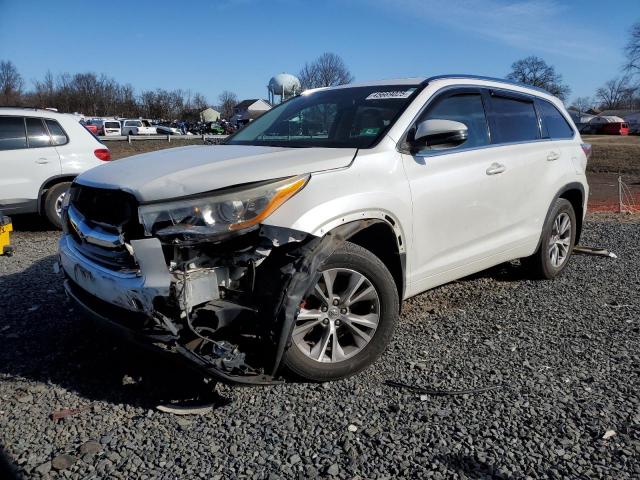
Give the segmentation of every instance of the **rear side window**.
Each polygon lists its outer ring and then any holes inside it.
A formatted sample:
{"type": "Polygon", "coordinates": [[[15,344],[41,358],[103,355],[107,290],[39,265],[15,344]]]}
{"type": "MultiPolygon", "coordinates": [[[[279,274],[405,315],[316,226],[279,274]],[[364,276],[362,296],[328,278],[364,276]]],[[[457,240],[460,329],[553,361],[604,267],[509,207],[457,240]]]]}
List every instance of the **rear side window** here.
{"type": "Polygon", "coordinates": [[[42,120],[39,118],[26,118],[26,124],[29,148],[35,148],[49,146],[51,145],[51,140],[42,120]]]}
{"type": "MultiPolygon", "coordinates": [[[[438,119],[458,121],[466,125],[468,130],[468,139],[457,148],[469,148],[487,145],[489,144],[489,136],[486,118],[481,95],[478,93],[463,94],[455,94],[436,101],[434,105],[428,109],[424,115],[420,118],[419,122],[431,119],[438,119]]],[[[454,150],[455,148],[446,150],[454,150]]]]}
{"type": "Polygon", "coordinates": [[[116,128],[114,129],[120,128],[120,126],[119,122],[105,122],[104,124],[104,128],[116,128]]]}
{"type": "Polygon", "coordinates": [[[45,121],[51,135],[52,141],[54,145],[63,145],[68,142],[68,138],[66,134],[60,125],[57,121],[50,119],[45,120],[45,121]]]}
{"type": "Polygon", "coordinates": [[[491,99],[493,122],[494,129],[492,129],[493,143],[505,143],[529,141],[539,139],[539,132],[538,121],[533,101],[528,100],[503,97],[493,95],[491,99]]]}
{"type": "Polygon", "coordinates": [[[539,100],[540,112],[542,121],[542,125],[546,130],[547,136],[552,139],[563,139],[572,138],[574,133],[570,125],[554,105],[544,100],[539,100]]]}
{"type": "Polygon", "coordinates": [[[24,117],[0,117],[0,151],[27,148],[27,143],[24,120],[24,117]]]}

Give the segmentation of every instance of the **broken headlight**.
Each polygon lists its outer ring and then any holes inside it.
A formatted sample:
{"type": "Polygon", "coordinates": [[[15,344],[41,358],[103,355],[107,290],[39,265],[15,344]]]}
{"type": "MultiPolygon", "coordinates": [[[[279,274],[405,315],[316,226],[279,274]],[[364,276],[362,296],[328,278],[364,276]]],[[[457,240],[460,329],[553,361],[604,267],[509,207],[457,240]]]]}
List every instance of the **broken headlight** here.
{"type": "Polygon", "coordinates": [[[304,187],[310,176],[304,175],[285,179],[256,186],[251,188],[222,191],[216,194],[167,202],[142,205],[138,208],[140,222],[143,226],[146,235],[152,235],[161,230],[166,233],[195,232],[193,233],[214,234],[235,231],[258,224],[268,216],[287,200],[304,187]]]}

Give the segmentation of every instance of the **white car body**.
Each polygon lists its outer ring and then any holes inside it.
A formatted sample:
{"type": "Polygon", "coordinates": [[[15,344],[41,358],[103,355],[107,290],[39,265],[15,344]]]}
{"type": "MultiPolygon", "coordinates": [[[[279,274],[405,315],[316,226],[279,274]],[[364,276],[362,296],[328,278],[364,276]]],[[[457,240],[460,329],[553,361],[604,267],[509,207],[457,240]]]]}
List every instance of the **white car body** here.
{"type": "Polygon", "coordinates": [[[118,136],[122,135],[121,125],[120,121],[116,120],[104,120],[102,128],[104,136],[118,136]]]}
{"type": "Polygon", "coordinates": [[[104,146],[78,122],[76,116],[59,113],[44,109],[2,108],[0,111],[0,210],[7,214],[42,212],[44,207],[43,203],[48,190],[62,182],[70,182],[78,175],[105,162],[96,157],[95,150],[107,150],[104,146]],[[9,131],[9,125],[1,122],[39,122],[46,120],[47,130],[28,144],[24,139],[25,131],[16,135],[14,129],[9,131]],[[62,132],[58,132],[56,125],[62,128],[62,132]]]}
{"type": "MultiPolygon", "coordinates": [[[[351,225],[375,223],[387,228],[399,263],[388,270],[398,272],[396,279],[401,300],[429,289],[510,260],[531,256],[539,247],[544,223],[555,200],[562,196],[572,202],[579,228],[586,211],[588,188],[585,173],[587,159],[580,136],[560,100],[540,90],[495,79],[460,76],[376,81],[361,86],[392,86],[398,90],[418,85],[415,96],[370,148],[298,148],[248,145],[192,146],[139,155],[91,170],[76,180],[78,188],[125,192],[139,204],[159,205],[170,200],[194,198],[233,187],[299,176],[309,179],[303,187],[259,223],[264,227],[324,239],[351,225]],[[418,118],[447,96],[476,95],[485,103],[487,128],[493,136],[500,134],[493,104],[505,99],[526,102],[540,115],[541,104],[556,111],[568,130],[565,139],[543,138],[549,128],[536,116],[539,139],[491,144],[470,148],[437,149],[413,153],[405,147],[408,135],[418,118]]],[[[155,285],[145,295],[132,292],[145,291],[144,275],[156,277],[156,269],[121,282],[117,273],[97,267],[79,252],[70,233],[61,240],[61,264],[68,277],[82,289],[108,303],[130,311],[151,313],[151,298],[159,293],[155,285]],[[92,282],[87,282],[85,273],[78,274],[78,267],[91,273],[92,282]],[[112,288],[120,282],[123,289],[112,288]]],[[[160,249],[157,237],[135,240],[134,248],[147,255],[160,249]]],[[[69,228],[86,228],[85,219],[75,213],[69,228]]],[[[156,267],[165,261],[156,253],[156,267]]],[[[353,88],[361,85],[346,85],[332,90],[353,88]]],[[[88,229],[79,236],[94,234],[88,229]]],[[[314,90],[302,95],[315,95],[314,90]]]]}
{"type": "Polygon", "coordinates": [[[153,135],[157,133],[156,127],[151,126],[148,121],[132,119],[126,120],[121,120],[121,135],[153,135]]]}

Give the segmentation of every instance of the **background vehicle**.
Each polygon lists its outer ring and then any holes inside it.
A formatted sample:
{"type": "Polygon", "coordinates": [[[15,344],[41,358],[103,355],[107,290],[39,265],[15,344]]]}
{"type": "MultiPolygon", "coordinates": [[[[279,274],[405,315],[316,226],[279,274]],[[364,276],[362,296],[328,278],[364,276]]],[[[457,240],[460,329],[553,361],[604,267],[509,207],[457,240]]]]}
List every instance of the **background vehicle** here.
{"type": "MultiPolygon", "coordinates": [[[[583,143],[561,101],[546,92],[497,79],[451,76],[375,82],[308,91],[271,109],[230,137],[225,145],[175,149],[134,157],[85,173],[74,182],[66,215],[68,226],[59,248],[68,293],[89,313],[100,318],[140,317],[171,338],[170,346],[215,376],[246,382],[265,382],[265,370],[275,374],[282,365],[305,380],[326,381],[353,375],[377,359],[391,339],[402,300],[451,281],[510,260],[520,259],[534,276],[551,279],[562,273],[580,236],[588,194],[585,172],[590,147],[583,143]],[[122,204],[121,213],[113,218],[113,204],[122,204]],[[94,205],[110,205],[99,211],[94,205]]],[[[141,337],[150,333],[143,328],[132,330],[141,337]]]]}
{"type": "Polygon", "coordinates": [[[602,134],[613,135],[620,135],[625,136],[629,134],[629,125],[625,122],[617,122],[613,123],[609,123],[601,125],[600,132],[598,132],[602,134]]]}
{"type": "Polygon", "coordinates": [[[103,124],[102,135],[109,136],[117,136],[121,135],[121,125],[119,121],[115,120],[106,120],[103,124]]]}
{"type": "Polygon", "coordinates": [[[110,159],[110,151],[79,123],[73,116],[40,109],[21,109],[0,107],[0,210],[9,215],[24,213],[39,213],[45,215],[55,226],[60,226],[60,218],[64,196],[74,178],[79,174],[110,159]]]}
{"type": "Polygon", "coordinates": [[[88,122],[82,122],[81,120],[80,124],[91,133],[94,135],[98,135],[99,133],[99,127],[96,125],[92,123],[88,122]]]}
{"type": "Polygon", "coordinates": [[[121,135],[142,135],[157,134],[157,128],[152,126],[149,122],[145,120],[126,119],[121,121],[121,135]]]}

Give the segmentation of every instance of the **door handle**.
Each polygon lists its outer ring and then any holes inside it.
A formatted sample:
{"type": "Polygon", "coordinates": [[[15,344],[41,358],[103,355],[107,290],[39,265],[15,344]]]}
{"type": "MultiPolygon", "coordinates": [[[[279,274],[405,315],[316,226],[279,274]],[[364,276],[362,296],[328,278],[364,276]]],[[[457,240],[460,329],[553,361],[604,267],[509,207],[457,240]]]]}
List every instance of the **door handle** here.
{"type": "Polygon", "coordinates": [[[36,161],[37,164],[45,164],[49,163],[49,160],[46,158],[40,157],[42,158],[38,158],[36,161]]]}
{"type": "Polygon", "coordinates": [[[502,173],[506,170],[506,167],[502,164],[494,162],[487,168],[486,173],[488,175],[494,175],[502,173]]]}
{"type": "Polygon", "coordinates": [[[560,154],[554,151],[553,151],[549,153],[547,157],[547,161],[554,161],[559,159],[560,158],[560,154]]]}

